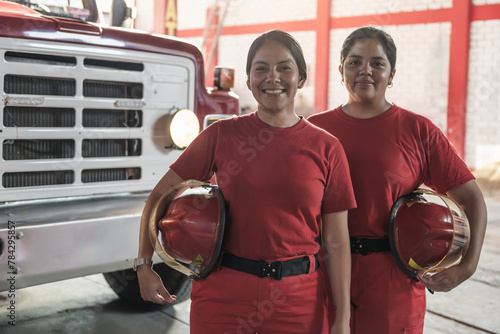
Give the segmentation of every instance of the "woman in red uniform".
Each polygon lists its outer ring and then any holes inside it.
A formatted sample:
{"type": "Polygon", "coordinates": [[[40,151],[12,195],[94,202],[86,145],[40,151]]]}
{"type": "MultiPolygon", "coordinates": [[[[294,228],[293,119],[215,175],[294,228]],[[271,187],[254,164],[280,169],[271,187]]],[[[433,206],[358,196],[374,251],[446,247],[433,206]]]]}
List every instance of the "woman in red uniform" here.
{"type": "MultiPolygon", "coordinates": [[[[349,315],[350,254],[347,224],[347,210],[356,207],[346,157],[340,144],[336,138],[296,114],[294,110],[294,100],[297,90],[303,87],[307,76],[305,62],[300,46],[293,37],[283,31],[275,30],[266,33],[257,38],[250,48],[247,60],[247,85],[258,103],[257,112],[216,122],[203,131],[173,164],[151,194],[145,206],[141,227],[139,258],[152,258],[153,250],[147,236],[147,223],[153,204],[173,185],[185,179],[208,180],[215,174],[228,206],[221,264],[206,278],[192,283],[190,326],[191,333],[288,333],[349,333],[349,315]],[[306,267],[300,266],[282,276],[260,277],[245,264],[260,261],[282,261],[284,266],[297,261],[305,261],[306,267]],[[336,320],[330,330],[326,320],[326,288],[330,283],[336,310],[336,320]],[[321,236],[326,257],[325,266],[318,266],[321,236]]],[[[142,298],[164,305],[175,300],[165,289],[156,273],[148,265],[137,268],[142,298]]]]}
{"type": "Polygon", "coordinates": [[[392,86],[395,74],[396,47],[391,37],[382,30],[372,27],[362,27],[351,33],[344,42],[341,52],[341,62],[339,70],[350,97],[345,104],[332,110],[313,115],[307,119],[330,132],[340,140],[348,159],[358,208],[348,211],[348,222],[352,245],[351,318],[351,332],[377,334],[422,333],[426,306],[424,285],[435,291],[449,291],[470,277],[475,271],[478,261],[486,227],[486,209],[483,197],[469,169],[440,130],[426,118],[395,105],[385,99],[386,88],[392,86]],[[387,238],[389,214],[393,203],[402,196],[410,193],[422,184],[448,195],[463,206],[470,222],[471,240],[468,252],[461,263],[429,278],[420,278],[420,283],[404,274],[398,267],[391,253],[387,238]],[[355,246],[365,244],[363,250],[355,246]]]}

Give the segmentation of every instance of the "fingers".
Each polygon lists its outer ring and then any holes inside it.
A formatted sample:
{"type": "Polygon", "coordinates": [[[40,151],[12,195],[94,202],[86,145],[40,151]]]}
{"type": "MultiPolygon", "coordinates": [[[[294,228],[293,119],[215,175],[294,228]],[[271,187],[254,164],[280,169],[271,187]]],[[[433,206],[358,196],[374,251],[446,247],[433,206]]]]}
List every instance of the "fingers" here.
{"type": "Polygon", "coordinates": [[[170,295],[167,297],[165,297],[157,293],[150,301],[157,304],[161,304],[164,305],[172,303],[176,301],[176,296],[174,295],[170,295]]]}
{"type": "Polygon", "coordinates": [[[163,284],[162,283],[160,288],[156,288],[152,286],[150,287],[145,288],[141,288],[141,296],[145,301],[149,301],[158,304],[163,304],[161,305],[169,304],[174,302],[178,299],[175,295],[171,295],[163,286],[163,284]]]}
{"type": "Polygon", "coordinates": [[[137,272],[140,289],[141,296],[144,300],[163,305],[173,303],[178,299],[175,295],[171,295],[165,288],[161,279],[156,272],[150,268],[148,269],[144,269],[137,272]]]}
{"type": "Polygon", "coordinates": [[[177,298],[175,295],[172,295],[164,288],[163,283],[159,291],[157,290],[151,301],[158,304],[169,304],[175,302],[177,298]]]}
{"type": "Polygon", "coordinates": [[[417,277],[419,281],[420,281],[428,288],[438,292],[447,292],[453,289],[459,285],[462,281],[458,279],[458,277],[451,275],[445,271],[431,276],[429,275],[423,275],[420,272],[417,277]]]}

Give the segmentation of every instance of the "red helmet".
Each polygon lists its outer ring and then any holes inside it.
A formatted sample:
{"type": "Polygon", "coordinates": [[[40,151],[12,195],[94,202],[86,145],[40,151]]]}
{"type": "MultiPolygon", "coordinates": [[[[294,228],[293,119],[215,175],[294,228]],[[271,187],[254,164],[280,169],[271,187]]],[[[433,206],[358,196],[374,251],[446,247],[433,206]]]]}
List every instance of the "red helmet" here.
{"type": "Polygon", "coordinates": [[[173,186],[171,190],[162,196],[155,205],[150,216],[150,239],[157,254],[166,264],[193,279],[206,277],[213,268],[218,258],[221,248],[225,222],[225,203],[222,193],[218,187],[207,183],[193,180],[188,180],[173,186]]]}
{"type": "Polygon", "coordinates": [[[448,197],[426,189],[417,189],[416,191],[397,200],[391,210],[389,222],[389,241],[393,255],[400,269],[411,277],[416,277],[419,272],[431,275],[460,263],[468,248],[470,232],[468,220],[464,212],[458,204],[448,197]]]}

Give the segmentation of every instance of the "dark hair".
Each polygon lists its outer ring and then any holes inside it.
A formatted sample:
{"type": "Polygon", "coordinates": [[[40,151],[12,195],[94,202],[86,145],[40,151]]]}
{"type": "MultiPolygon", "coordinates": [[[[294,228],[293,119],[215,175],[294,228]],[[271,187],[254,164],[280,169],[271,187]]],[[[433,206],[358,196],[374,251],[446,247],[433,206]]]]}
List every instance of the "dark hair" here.
{"type": "Polygon", "coordinates": [[[281,30],[272,30],[263,34],[256,38],[250,47],[247,57],[246,72],[247,76],[249,76],[253,59],[255,55],[260,48],[265,42],[270,41],[275,41],[280,43],[286,47],[290,52],[294,58],[297,64],[299,71],[299,78],[305,80],[307,77],[307,71],[306,64],[301,46],[300,45],[293,36],[286,32],[281,30]]]}
{"type": "Polygon", "coordinates": [[[367,26],[356,29],[344,40],[344,42],[342,46],[340,59],[342,67],[347,56],[356,42],[360,40],[370,39],[374,39],[378,41],[382,47],[388,59],[391,66],[391,73],[394,69],[396,64],[396,57],[397,49],[393,39],[388,33],[378,28],[371,26],[367,26]]]}

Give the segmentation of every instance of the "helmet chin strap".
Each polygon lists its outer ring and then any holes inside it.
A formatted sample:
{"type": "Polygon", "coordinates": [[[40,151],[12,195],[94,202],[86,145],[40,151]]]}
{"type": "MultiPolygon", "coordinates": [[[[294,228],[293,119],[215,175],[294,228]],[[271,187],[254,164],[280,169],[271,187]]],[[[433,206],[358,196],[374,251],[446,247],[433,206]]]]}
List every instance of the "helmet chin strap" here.
{"type": "Polygon", "coordinates": [[[158,238],[157,238],[154,244],[154,247],[155,251],[162,260],[165,263],[172,268],[187,276],[193,280],[198,280],[200,277],[200,275],[190,269],[177,261],[173,258],[165,251],[158,238]]]}

